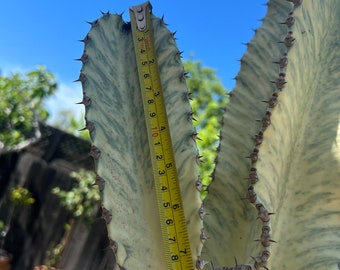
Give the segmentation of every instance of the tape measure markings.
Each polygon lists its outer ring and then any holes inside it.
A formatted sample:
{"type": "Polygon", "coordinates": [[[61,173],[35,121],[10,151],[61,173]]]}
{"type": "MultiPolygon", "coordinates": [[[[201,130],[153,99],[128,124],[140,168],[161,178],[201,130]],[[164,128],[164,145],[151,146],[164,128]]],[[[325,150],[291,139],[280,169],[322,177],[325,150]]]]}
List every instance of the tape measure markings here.
{"type": "Polygon", "coordinates": [[[151,6],[149,1],[141,5],[130,7],[130,14],[133,39],[135,50],[140,85],[146,122],[155,184],[158,208],[159,210],[164,252],[168,270],[194,270],[189,240],[176,167],[166,110],[161,83],[151,24],[151,6]]]}

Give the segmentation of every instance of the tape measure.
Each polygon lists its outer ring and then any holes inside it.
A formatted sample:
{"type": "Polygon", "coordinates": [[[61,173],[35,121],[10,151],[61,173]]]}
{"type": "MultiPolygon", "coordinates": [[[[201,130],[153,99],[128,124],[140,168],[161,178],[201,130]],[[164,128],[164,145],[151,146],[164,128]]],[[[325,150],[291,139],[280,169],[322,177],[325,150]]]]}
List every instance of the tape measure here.
{"type": "Polygon", "coordinates": [[[132,32],[141,90],[151,156],[158,207],[159,211],[165,258],[168,270],[194,270],[194,268],[184,212],[181,196],[171,138],[163,94],[154,42],[151,18],[151,4],[148,2],[137,6],[130,7],[130,13],[132,32]]]}

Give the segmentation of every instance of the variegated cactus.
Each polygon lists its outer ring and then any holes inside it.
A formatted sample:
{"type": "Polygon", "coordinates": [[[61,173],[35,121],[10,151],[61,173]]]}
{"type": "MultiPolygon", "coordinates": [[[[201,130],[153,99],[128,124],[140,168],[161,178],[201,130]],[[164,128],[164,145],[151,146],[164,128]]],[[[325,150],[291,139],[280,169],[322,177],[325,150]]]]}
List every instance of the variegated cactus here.
{"type": "MultiPolygon", "coordinates": [[[[338,269],[340,260],[340,147],[340,134],[339,27],[340,2],[336,0],[309,0],[303,1],[269,0],[267,13],[262,25],[248,44],[248,50],[241,60],[241,68],[222,121],[219,152],[208,195],[202,205],[199,194],[201,187],[197,167],[198,152],[194,141],[196,132],[191,122],[191,110],[188,100],[188,90],[185,83],[185,74],[172,33],[167,30],[162,19],[152,16],[156,48],[182,194],[194,263],[199,270],[210,260],[216,269],[338,269]],[[204,215],[204,230],[201,219],[204,215]]],[[[111,247],[116,254],[117,268],[136,269],[166,269],[161,246],[161,237],[142,105],[130,26],[121,16],[105,13],[101,18],[91,23],[91,30],[83,40],[85,47],[81,60],[83,65],[79,80],[83,86],[83,100],[86,110],[86,127],[89,131],[93,142],[91,153],[96,163],[97,183],[102,191],[104,217],[107,221],[111,247]]]]}

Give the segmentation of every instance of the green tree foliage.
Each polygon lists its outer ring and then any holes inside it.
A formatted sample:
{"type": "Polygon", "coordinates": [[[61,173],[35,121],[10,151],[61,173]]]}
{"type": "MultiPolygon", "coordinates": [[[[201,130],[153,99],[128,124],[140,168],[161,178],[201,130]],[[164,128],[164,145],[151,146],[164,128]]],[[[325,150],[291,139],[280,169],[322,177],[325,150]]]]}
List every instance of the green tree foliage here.
{"type": "Polygon", "coordinates": [[[88,130],[81,130],[85,127],[84,115],[82,115],[80,119],[76,119],[74,112],[70,109],[66,109],[68,110],[62,110],[58,112],[58,115],[56,119],[52,124],[52,126],[56,127],[68,133],[69,133],[86,140],[90,140],[90,136],[88,130]]]}
{"type": "Polygon", "coordinates": [[[99,203],[100,199],[100,192],[98,188],[93,188],[93,184],[95,181],[95,177],[94,173],[90,171],[85,171],[83,169],[77,172],[72,172],[71,175],[76,181],[73,187],[70,191],[66,191],[62,190],[58,187],[55,187],[51,192],[59,197],[61,203],[67,210],[71,211],[74,218],[82,217],[86,222],[90,223],[93,221],[94,215],[96,210],[95,205],[99,203]]]}
{"type": "Polygon", "coordinates": [[[209,67],[203,67],[201,61],[194,61],[190,58],[184,62],[185,71],[189,73],[189,77],[187,81],[191,99],[191,104],[193,111],[194,124],[198,131],[198,138],[197,143],[203,163],[200,166],[201,179],[205,185],[210,181],[209,175],[212,173],[217,152],[216,149],[218,145],[219,138],[218,138],[220,127],[220,120],[222,119],[223,109],[228,104],[227,91],[223,86],[216,74],[216,70],[209,67]]]}
{"type": "Polygon", "coordinates": [[[37,70],[29,72],[25,75],[22,75],[18,73],[6,77],[4,76],[0,76],[0,149],[6,146],[13,146],[27,139],[35,136],[38,121],[46,121],[49,115],[47,110],[43,106],[43,102],[45,98],[53,94],[58,87],[53,74],[48,71],[43,67],[38,67],[37,70]]]}

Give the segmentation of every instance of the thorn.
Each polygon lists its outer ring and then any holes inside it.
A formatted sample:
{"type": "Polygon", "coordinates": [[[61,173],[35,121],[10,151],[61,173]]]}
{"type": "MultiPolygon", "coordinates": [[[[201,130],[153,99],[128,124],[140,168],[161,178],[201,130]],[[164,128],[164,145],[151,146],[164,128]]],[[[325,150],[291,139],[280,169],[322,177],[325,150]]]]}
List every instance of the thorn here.
{"type": "Polygon", "coordinates": [[[286,20],[285,21],[280,23],[281,24],[285,24],[289,27],[292,27],[294,25],[295,21],[295,19],[293,15],[293,12],[290,12],[286,20]]]}
{"type": "Polygon", "coordinates": [[[259,150],[256,148],[254,148],[252,153],[248,156],[246,156],[246,158],[250,158],[251,162],[253,163],[257,162],[258,158],[258,156],[259,150]]]}
{"type": "Polygon", "coordinates": [[[191,136],[194,141],[198,140],[202,141],[202,139],[197,136],[199,134],[197,132],[193,132],[191,136]]]}
{"type": "Polygon", "coordinates": [[[109,239],[109,248],[115,253],[113,254],[117,254],[118,248],[118,243],[115,241],[111,239],[109,239]]]}
{"type": "Polygon", "coordinates": [[[269,270],[266,266],[266,264],[270,255],[270,252],[266,250],[262,252],[262,255],[255,257],[251,256],[251,257],[254,261],[254,268],[257,269],[255,270],[265,268],[263,269],[269,270]]]}
{"type": "Polygon", "coordinates": [[[182,58],[183,51],[178,51],[176,54],[176,55],[179,59],[182,58]]]}
{"type": "Polygon", "coordinates": [[[90,42],[90,38],[88,34],[87,34],[84,39],[80,40],[79,41],[84,43],[85,45],[88,44],[89,40],[90,42]]]}
{"type": "Polygon", "coordinates": [[[197,153],[196,159],[197,165],[198,163],[202,163],[204,162],[200,159],[204,156],[202,156],[198,154],[197,153]]]}
{"type": "Polygon", "coordinates": [[[256,135],[255,135],[253,139],[254,139],[255,143],[256,146],[261,145],[263,141],[263,132],[261,131],[256,135]]]}
{"type": "Polygon", "coordinates": [[[196,264],[196,268],[199,270],[204,270],[202,269],[206,266],[205,265],[209,263],[209,261],[206,261],[200,258],[202,257],[198,256],[197,257],[196,264]]]}
{"type": "Polygon", "coordinates": [[[283,41],[279,41],[278,43],[284,43],[287,48],[291,47],[294,43],[295,39],[292,35],[293,32],[291,31],[289,31],[287,35],[284,39],[283,41]]]}
{"type": "Polygon", "coordinates": [[[165,23],[164,19],[164,15],[162,15],[161,21],[161,25],[166,26],[169,24],[165,23]]]}
{"type": "Polygon", "coordinates": [[[197,121],[197,119],[193,117],[194,113],[193,112],[189,112],[188,115],[189,120],[197,121]]]}
{"type": "Polygon", "coordinates": [[[270,111],[266,111],[266,113],[264,117],[260,120],[256,120],[257,122],[261,122],[262,123],[262,127],[264,128],[268,127],[271,123],[271,113],[270,111]]]}
{"type": "Polygon", "coordinates": [[[288,60],[287,53],[284,53],[284,54],[280,59],[279,61],[276,61],[272,63],[279,64],[280,68],[283,68],[287,66],[288,64],[288,60]]]}
{"type": "Polygon", "coordinates": [[[200,181],[200,176],[198,176],[198,178],[195,183],[195,188],[196,186],[197,191],[201,192],[203,185],[201,179],[200,181]]]}
{"type": "Polygon", "coordinates": [[[198,210],[198,214],[201,220],[202,218],[202,221],[205,215],[210,215],[204,210],[203,205],[203,203],[200,208],[198,210]]]}
{"type": "Polygon", "coordinates": [[[183,71],[180,77],[180,80],[183,81],[184,81],[188,78],[189,78],[188,74],[190,73],[183,71]]]}
{"type": "Polygon", "coordinates": [[[83,96],[83,98],[81,102],[75,103],[78,104],[82,104],[86,107],[90,106],[91,102],[91,98],[89,97],[84,93],[83,96]]]}
{"type": "Polygon", "coordinates": [[[81,82],[82,84],[86,81],[86,77],[84,73],[81,72],[77,80],[73,81],[74,82],[81,82]]]}
{"type": "Polygon", "coordinates": [[[192,96],[191,98],[192,94],[192,93],[188,91],[187,94],[187,98],[188,100],[192,100],[192,96]]]}
{"type": "Polygon", "coordinates": [[[87,119],[85,116],[85,127],[79,130],[79,131],[83,131],[87,129],[88,130],[90,131],[88,132],[92,132],[95,128],[94,123],[88,120],[87,119]]]}
{"type": "Polygon", "coordinates": [[[284,72],[280,72],[282,73],[279,73],[279,77],[274,81],[269,81],[272,83],[274,83],[278,90],[282,90],[285,86],[285,85],[287,82],[286,83],[285,78],[286,74],[284,72]]]}
{"type": "Polygon", "coordinates": [[[103,17],[109,16],[110,14],[110,12],[108,11],[106,12],[100,11],[103,17]]]}
{"type": "Polygon", "coordinates": [[[87,21],[86,22],[92,26],[90,27],[95,27],[95,26],[99,25],[99,20],[98,19],[96,20],[91,22],[87,21]]]}
{"type": "Polygon", "coordinates": [[[202,243],[203,245],[204,243],[207,239],[209,239],[204,232],[204,228],[201,229],[200,239],[202,243]]]}
{"type": "Polygon", "coordinates": [[[102,205],[102,217],[105,221],[107,225],[108,224],[111,222],[112,218],[112,213],[111,211],[107,209],[102,205]]]}
{"type": "Polygon", "coordinates": [[[84,51],[84,52],[81,57],[82,58],[74,59],[77,61],[81,61],[83,65],[84,64],[87,62],[88,62],[88,54],[87,56],[86,51],[84,51]]]}
{"type": "Polygon", "coordinates": [[[247,194],[246,192],[246,196],[245,198],[241,198],[241,199],[245,199],[249,200],[250,203],[255,203],[255,202],[257,199],[257,195],[255,191],[254,192],[254,188],[253,186],[249,186],[248,189],[247,194]]]}
{"type": "Polygon", "coordinates": [[[91,148],[89,155],[91,156],[96,160],[100,157],[101,153],[101,151],[94,145],[92,145],[91,148]]]}
{"type": "Polygon", "coordinates": [[[95,185],[97,185],[99,189],[99,191],[103,191],[105,186],[105,180],[96,173],[95,185]]]}
{"type": "Polygon", "coordinates": [[[262,227],[262,233],[260,237],[260,239],[253,240],[256,241],[262,242],[260,243],[265,247],[269,247],[272,242],[274,243],[278,243],[276,241],[272,240],[269,233],[270,231],[270,227],[266,225],[262,227]]]}
{"type": "Polygon", "coordinates": [[[175,37],[175,36],[177,32],[178,31],[175,31],[171,33],[173,39],[176,40],[178,39],[175,37]]]}
{"type": "Polygon", "coordinates": [[[251,184],[254,184],[258,182],[258,180],[257,169],[253,167],[250,170],[248,178],[243,178],[249,180],[251,184]]]}
{"type": "Polygon", "coordinates": [[[278,94],[276,91],[275,94],[274,92],[269,100],[262,100],[262,102],[267,103],[268,103],[268,108],[272,108],[276,107],[276,106],[278,103],[278,94]]]}
{"type": "Polygon", "coordinates": [[[270,215],[276,214],[274,213],[267,212],[269,211],[262,205],[264,204],[259,203],[257,205],[256,203],[256,208],[258,211],[258,215],[257,219],[259,219],[263,222],[269,222],[270,220],[270,215]]]}

